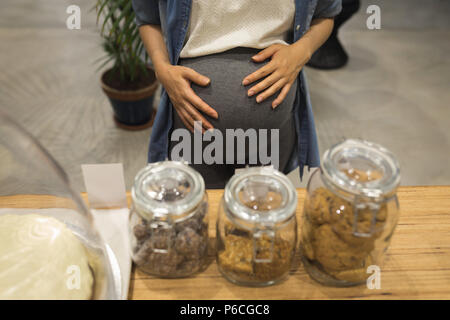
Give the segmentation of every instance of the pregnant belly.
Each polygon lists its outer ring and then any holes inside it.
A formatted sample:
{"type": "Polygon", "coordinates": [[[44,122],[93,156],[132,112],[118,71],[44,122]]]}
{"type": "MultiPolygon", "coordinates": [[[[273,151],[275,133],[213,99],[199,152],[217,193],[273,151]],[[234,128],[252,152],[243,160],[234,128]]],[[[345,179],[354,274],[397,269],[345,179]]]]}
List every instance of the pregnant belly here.
{"type": "Polygon", "coordinates": [[[192,86],[197,95],[218,112],[219,116],[217,120],[205,116],[216,129],[220,130],[241,128],[245,130],[250,128],[277,129],[288,128],[292,131],[293,123],[292,109],[295,97],[295,84],[291,89],[284,101],[275,109],[270,108],[272,101],[278,96],[279,92],[260,103],[256,103],[256,96],[248,97],[247,92],[254,84],[243,87],[242,81],[245,77],[263,66],[266,63],[254,63],[250,58],[260,50],[246,48],[236,48],[225,52],[196,58],[180,59],[180,65],[191,68],[211,79],[210,85],[206,87],[201,87],[194,84],[192,86]]]}

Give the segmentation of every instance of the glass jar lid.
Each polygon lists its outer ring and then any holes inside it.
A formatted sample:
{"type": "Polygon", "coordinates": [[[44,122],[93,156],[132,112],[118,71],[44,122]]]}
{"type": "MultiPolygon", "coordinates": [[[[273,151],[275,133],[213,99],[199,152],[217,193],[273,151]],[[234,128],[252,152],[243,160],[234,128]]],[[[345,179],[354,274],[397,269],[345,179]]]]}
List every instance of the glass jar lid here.
{"type": "Polygon", "coordinates": [[[327,185],[331,185],[352,196],[360,196],[369,198],[375,201],[383,199],[390,196],[396,189],[400,182],[400,171],[398,162],[394,155],[385,148],[377,144],[363,140],[353,139],[349,139],[332,147],[326,151],[323,157],[321,168],[324,181],[327,185]]]}
{"type": "Polygon", "coordinates": [[[204,195],[205,189],[204,181],[200,174],[189,166],[181,162],[171,161],[164,161],[150,164],[140,170],[135,178],[134,185],[132,189],[132,198],[135,206],[141,214],[145,215],[149,218],[156,216],[160,217],[169,215],[177,219],[193,213],[193,209],[202,201],[204,195]]]}
{"type": "Polygon", "coordinates": [[[271,167],[255,167],[246,169],[240,173],[233,176],[227,184],[224,193],[224,199],[225,205],[232,216],[241,220],[249,227],[257,225],[266,226],[273,226],[284,223],[294,216],[297,204],[297,193],[292,183],[285,175],[271,167]]]}

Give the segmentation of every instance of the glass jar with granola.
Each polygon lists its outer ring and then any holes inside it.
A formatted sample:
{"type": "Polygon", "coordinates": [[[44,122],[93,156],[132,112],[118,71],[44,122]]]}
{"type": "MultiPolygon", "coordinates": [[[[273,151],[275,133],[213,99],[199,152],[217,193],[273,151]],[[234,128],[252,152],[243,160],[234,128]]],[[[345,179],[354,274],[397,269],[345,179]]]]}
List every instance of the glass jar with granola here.
{"type": "Polygon", "coordinates": [[[217,223],[217,261],[219,269],[226,279],[239,285],[256,286],[265,286],[274,284],[286,278],[290,271],[297,241],[297,225],[296,216],[297,194],[294,187],[287,177],[275,169],[267,167],[260,168],[249,168],[231,178],[227,185],[221,203],[217,223]]]}

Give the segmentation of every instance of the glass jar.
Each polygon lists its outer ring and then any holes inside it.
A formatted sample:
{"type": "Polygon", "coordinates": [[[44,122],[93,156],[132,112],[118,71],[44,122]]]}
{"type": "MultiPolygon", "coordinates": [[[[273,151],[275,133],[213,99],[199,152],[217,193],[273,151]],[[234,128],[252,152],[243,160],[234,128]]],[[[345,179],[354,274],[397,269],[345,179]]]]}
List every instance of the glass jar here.
{"type": "Polygon", "coordinates": [[[184,163],[172,161],[167,161],[150,164],[137,174],[132,191],[132,198],[133,202],[130,215],[129,229],[132,253],[132,259],[140,269],[150,274],[161,277],[170,278],[186,277],[201,270],[206,266],[208,243],[208,218],[207,214],[208,206],[204,182],[200,174],[184,163]]]}
{"type": "Polygon", "coordinates": [[[295,188],[286,176],[271,167],[247,168],[232,177],[226,186],[219,210],[217,225],[217,261],[219,269],[226,279],[236,284],[251,286],[265,286],[274,284],[286,278],[289,273],[294,255],[297,239],[297,222],[296,217],[297,195],[295,188]]]}
{"type": "Polygon", "coordinates": [[[398,221],[399,209],[396,191],[400,181],[399,165],[393,154],[379,145],[365,141],[350,139],[334,146],[324,153],[321,167],[312,174],[307,188],[301,232],[300,252],[305,269],[312,278],[325,285],[338,286],[350,286],[364,283],[370,275],[367,268],[372,265],[379,267],[398,221]]]}
{"type": "Polygon", "coordinates": [[[0,300],[9,299],[64,299],[120,299],[123,295],[121,284],[122,277],[119,265],[114,253],[98,232],[92,214],[86,207],[79,193],[74,190],[68,177],[61,167],[31,134],[0,110],[0,296],[0,300]]]}

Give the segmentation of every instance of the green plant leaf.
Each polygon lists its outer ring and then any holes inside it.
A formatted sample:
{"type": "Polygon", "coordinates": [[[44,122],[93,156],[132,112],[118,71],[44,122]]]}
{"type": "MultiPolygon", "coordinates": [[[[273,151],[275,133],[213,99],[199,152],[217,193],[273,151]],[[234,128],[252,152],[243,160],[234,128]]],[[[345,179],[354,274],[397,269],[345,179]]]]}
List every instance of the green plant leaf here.
{"type": "Polygon", "coordinates": [[[135,22],[135,14],[133,10],[131,0],[97,0],[95,7],[97,14],[97,25],[101,25],[100,35],[103,39],[102,47],[105,52],[105,56],[97,60],[97,64],[101,62],[99,69],[113,61],[114,74],[120,77],[120,81],[134,81],[139,78],[139,75],[147,75],[147,67],[148,56],[145,51],[145,48],[140,38],[139,30],[135,22]]]}

